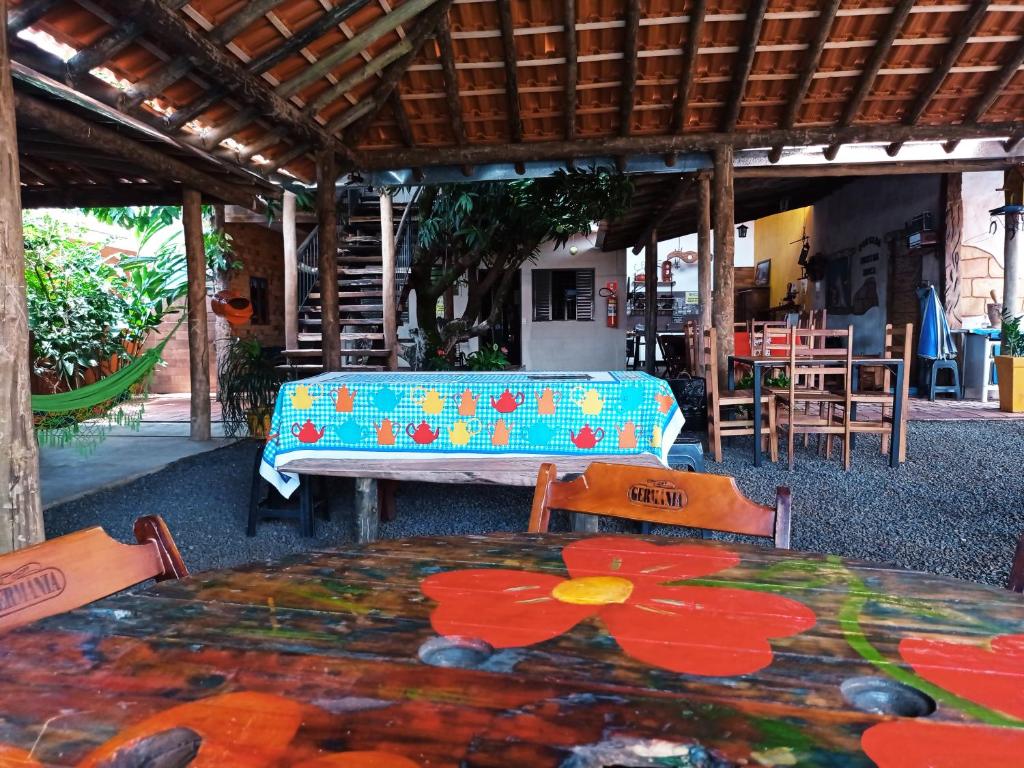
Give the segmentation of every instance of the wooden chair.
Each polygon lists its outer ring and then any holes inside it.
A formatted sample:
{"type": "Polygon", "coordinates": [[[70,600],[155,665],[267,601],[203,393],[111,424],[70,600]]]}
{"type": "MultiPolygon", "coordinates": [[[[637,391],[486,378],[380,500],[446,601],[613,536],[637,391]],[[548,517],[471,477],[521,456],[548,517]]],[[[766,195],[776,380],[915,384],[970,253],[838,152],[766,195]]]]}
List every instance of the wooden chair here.
{"type": "Polygon", "coordinates": [[[1012,561],[1009,581],[1007,587],[1011,591],[1019,593],[1024,593],[1024,533],[1019,540],[1016,548],[1015,555],[1012,561]]]}
{"type": "Polygon", "coordinates": [[[768,355],[766,343],[770,337],[780,335],[779,332],[788,328],[788,323],[785,321],[751,321],[749,330],[751,342],[751,354],[756,355],[768,355]]]}
{"type": "Polygon", "coordinates": [[[583,474],[572,480],[559,481],[555,464],[545,463],[540,467],[529,523],[529,532],[548,532],[551,509],[586,514],[603,515],[659,524],[666,524],[771,538],[776,548],[788,549],[790,545],[791,495],[788,487],[778,486],[775,507],[758,504],[742,494],[732,477],[642,466],[592,462],[583,474]]]}
{"type": "Polygon", "coordinates": [[[663,363],[665,367],[665,378],[678,378],[684,369],[686,357],[685,338],[684,334],[657,334],[657,342],[662,354],[663,363]]]}
{"type": "MultiPolygon", "coordinates": [[[[734,390],[722,390],[719,385],[717,366],[715,333],[713,329],[704,332],[703,350],[704,366],[708,400],[708,427],[709,447],[713,458],[717,463],[722,461],[721,441],[723,437],[750,435],[754,433],[754,418],[734,420],[722,420],[722,408],[732,406],[754,406],[753,390],[738,389],[734,390]]],[[[762,439],[766,441],[770,459],[774,462],[778,460],[777,443],[775,438],[776,422],[775,402],[771,392],[766,391],[762,394],[761,402],[766,421],[762,430],[762,439]]]]}
{"type": "Polygon", "coordinates": [[[787,431],[789,469],[793,470],[795,434],[843,435],[844,466],[848,471],[851,459],[849,423],[853,345],[853,325],[844,330],[818,330],[790,328],[790,352],[786,367],[789,389],[773,391],[777,402],[785,405],[787,409],[786,421],[779,420],[778,429],[787,431]],[[829,349],[823,341],[819,346],[818,339],[839,338],[846,340],[846,350],[829,349]],[[799,381],[825,384],[826,377],[839,380],[840,387],[800,386],[799,381]],[[836,403],[844,405],[842,424],[835,423],[830,405],[836,403]],[[806,358],[836,357],[841,354],[845,360],[839,364],[826,362],[808,363],[806,358]],[[818,413],[808,412],[805,406],[818,404],[818,413]],[[799,412],[801,404],[806,410],[799,412]]]}
{"type": "Polygon", "coordinates": [[[0,556],[0,632],[73,609],[110,595],[151,578],[158,581],[187,577],[188,571],[165,523],[159,516],[144,516],[135,521],[134,532],[139,545],[126,545],[111,539],[101,527],[93,527],[0,556]]]}

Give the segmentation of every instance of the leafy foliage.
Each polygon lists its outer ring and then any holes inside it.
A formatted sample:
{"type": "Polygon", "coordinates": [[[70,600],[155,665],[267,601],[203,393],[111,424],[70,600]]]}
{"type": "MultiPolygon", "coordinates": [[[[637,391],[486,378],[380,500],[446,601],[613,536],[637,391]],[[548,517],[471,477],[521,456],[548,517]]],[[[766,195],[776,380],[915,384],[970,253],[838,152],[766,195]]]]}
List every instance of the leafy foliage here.
{"type": "Polygon", "coordinates": [[[508,350],[496,344],[488,345],[484,344],[476,351],[467,356],[467,363],[470,370],[475,371],[497,371],[506,369],[509,364],[506,354],[508,350]]]}
{"type": "Polygon", "coordinates": [[[594,222],[624,214],[632,196],[632,185],[628,178],[601,167],[588,170],[559,171],[551,177],[510,182],[480,182],[468,184],[426,187],[419,198],[420,214],[419,236],[406,292],[416,291],[418,323],[433,344],[447,352],[462,338],[475,337],[489,330],[496,320],[511,288],[517,269],[537,256],[541,245],[549,241],[562,248],[573,236],[588,234],[594,222]],[[439,329],[435,310],[436,300],[457,282],[465,282],[469,297],[462,316],[439,329]],[[491,294],[490,312],[484,317],[484,296],[491,294]]]}
{"type": "Polygon", "coordinates": [[[254,425],[258,429],[273,411],[278,391],[283,380],[283,374],[276,366],[276,361],[267,355],[257,339],[233,338],[223,358],[218,373],[218,400],[221,404],[225,431],[230,437],[253,432],[254,425]]]}
{"type": "Polygon", "coordinates": [[[1021,327],[1021,319],[1015,316],[1009,311],[1004,311],[1002,322],[1002,327],[1000,347],[1000,354],[1013,357],[1024,357],[1024,332],[1021,327]]]}

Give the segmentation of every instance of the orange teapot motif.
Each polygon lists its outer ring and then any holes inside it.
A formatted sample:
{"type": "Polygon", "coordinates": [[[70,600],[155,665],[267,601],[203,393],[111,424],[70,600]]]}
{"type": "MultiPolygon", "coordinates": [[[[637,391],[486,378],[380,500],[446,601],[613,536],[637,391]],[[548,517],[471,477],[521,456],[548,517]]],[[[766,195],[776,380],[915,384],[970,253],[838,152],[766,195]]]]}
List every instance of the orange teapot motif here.
{"type": "Polygon", "coordinates": [[[512,413],[524,402],[525,397],[521,391],[514,396],[507,387],[497,400],[492,395],[491,400],[491,404],[494,409],[501,413],[512,413]]]}
{"type": "Polygon", "coordinates": [[[467,389],[461,393],[458,409],[458,415],[465,417],[470,417],[475,416],[479,398],[479,396],[474,397],[474,394],[471,390],[467,389]]]}
{"type": "Polygon", "coordinates": [[[502,418],[490,425],[491,437],[491,442],[492,446],[507,446],[510,438],[511,429],[502,418]]]}
{"type": "Polygon", "coordinates": [[[439,392],[435,389],[427,390],[421,387],[413,391],[413,402],[421,407],[425,414],[440,414],[444,407],[447,398],[441,396],[439,392]]]}
{"type": "Polygon", "coordinates": [[[654,397],[658,405],[660,413],[669,413],[672,406],[676,404],[675,399],[672,394],[664,393],[659,393],[654,397]]]}
{"type": "Polygon", "coordinates": [[[637,429],[635,423],[628,421],[618,427],[618,449],[633,449],[637,448],[637,429]]]}
{"type": "Polygon", "coordinates": [[[305,424],[293,423],[291,430],[292,434],[302,443],[311,444],[318,442],[323,437],[326,427],[322,427],[318,430],[311,420],[306,420],[305,424]]]}
{"type": "Polygon", "coordinates": [[[330,396],[335,405],[335,411],[339,413],[352,412],[357,391],[348,389],[347,384],[341,387],[330,391],[330,396]]]}
{"type": "Polygon", "coordinates": [[[376,432],[378,445],[385,446],[390,446],[395,445],[396,439],[393,427],[393,423],[388,418],[384,418],[381,423],[373,425],[376,432]]]}
{"type": "Polygon", "coordinates": [[[315,399],[319,397],[322,392],[318,385],[296,385],[294,389],[290,394],[291,407],[295,410],[307,410],[313,407],[315,399]],[[316,389],[316,394],[314,394],[314,386],[316,389]]]}
{"type": "Polygon", "coordinates": [[[430,426],[426,421],[422,421],[419,425],[414,427],[412,423],[408,424],[406,428],[406,433],[415,442],[419,444],[426,445],[435,441],[439,435],[440,431],[440,427],[432,431],[430,426]]]}
{"type": "Polygon", "coordinates": [[[590,429],[589,424],[585,424],[583,428],[575,435],[570,429],[570,439],[578,448],[585,449],[592,449],[604,438],[605,434],[603,429],[599,427],[595,430],[590,429]]]}
{"type": "Polygon", "coordinates": [[[556,404],[560,401],[562,393],[553,391],[550,387],[545,387],[541,393],[536,395],[538,415],[554,415],[556,412],[556,404]]]}

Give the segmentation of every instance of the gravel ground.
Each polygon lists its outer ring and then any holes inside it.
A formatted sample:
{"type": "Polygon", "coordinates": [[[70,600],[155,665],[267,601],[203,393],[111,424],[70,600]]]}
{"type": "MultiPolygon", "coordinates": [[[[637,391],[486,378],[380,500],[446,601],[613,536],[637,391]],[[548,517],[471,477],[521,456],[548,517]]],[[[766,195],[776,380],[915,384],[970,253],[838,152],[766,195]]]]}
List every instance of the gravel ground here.
{"type": "MultiPolygon", "coordinates": [[[[790,485],[794,497],[793,548],[879,561],[999,585],[1005,582],[1016,538],[1024,531],[1024,478],[1020,460],[1024,422],[911,422],[909,429],[909,461],[897,470],[889,469],[874,437],[860,437],[851,471],[844,473],[838,460],[824,461],[811,450],[798,448],[794,473],[768,462],[756,470],[750,463],[751,442],[748,437],[728,440],[723,464],[708,463],[708,470],[734,475],[743,491],[759,501],[771,502],[776,485],[790,485]]],[[[244,531],[255,445],[241,443],[183,460],[151,476],[46,511],[47,535],[56,536],[90,525],[103,525],[114,537],[130,541],[132,520],[140,514],[155,513],[164,516],[193,572],[351,541],[352,481],[329,479],[331,521],[318,520],[316,544],[298,537],[294,522],[263,522],[256,537],[246,538],[244,531]]],[[[399,486],[397,519],[381,526],[382,537],[526,530],[532,489],[409,483],[399,486]]],[[[622,527],[617,521],[602,521],[610,530],[622,527]]],[[[666,528],[658,533],[681,533],[666,528]]]]}

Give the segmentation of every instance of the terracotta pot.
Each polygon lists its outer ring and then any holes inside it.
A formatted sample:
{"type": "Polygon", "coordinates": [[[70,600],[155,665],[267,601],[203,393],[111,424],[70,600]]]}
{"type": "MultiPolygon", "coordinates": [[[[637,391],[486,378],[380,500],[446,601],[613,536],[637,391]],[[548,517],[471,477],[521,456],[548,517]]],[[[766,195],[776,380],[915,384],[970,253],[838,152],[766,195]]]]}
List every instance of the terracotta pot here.
{"type": "Polygon", "coordinates": [[[251,302],[247,299],[239,296],[235,292],[225,290],[214,294],[211,300],[211,306],[215,314],[225,318],[231,326],[243,325],[249,321],[253,313],[251,302]]]}
{"type": "Polygon", "coordinates": [[[1024,411],[1024,357],[1016,357],[997,355],[995,361],[997,371],[1000,400],[1000,410],[1007,412],[1019,413],[1024,411]]]}

